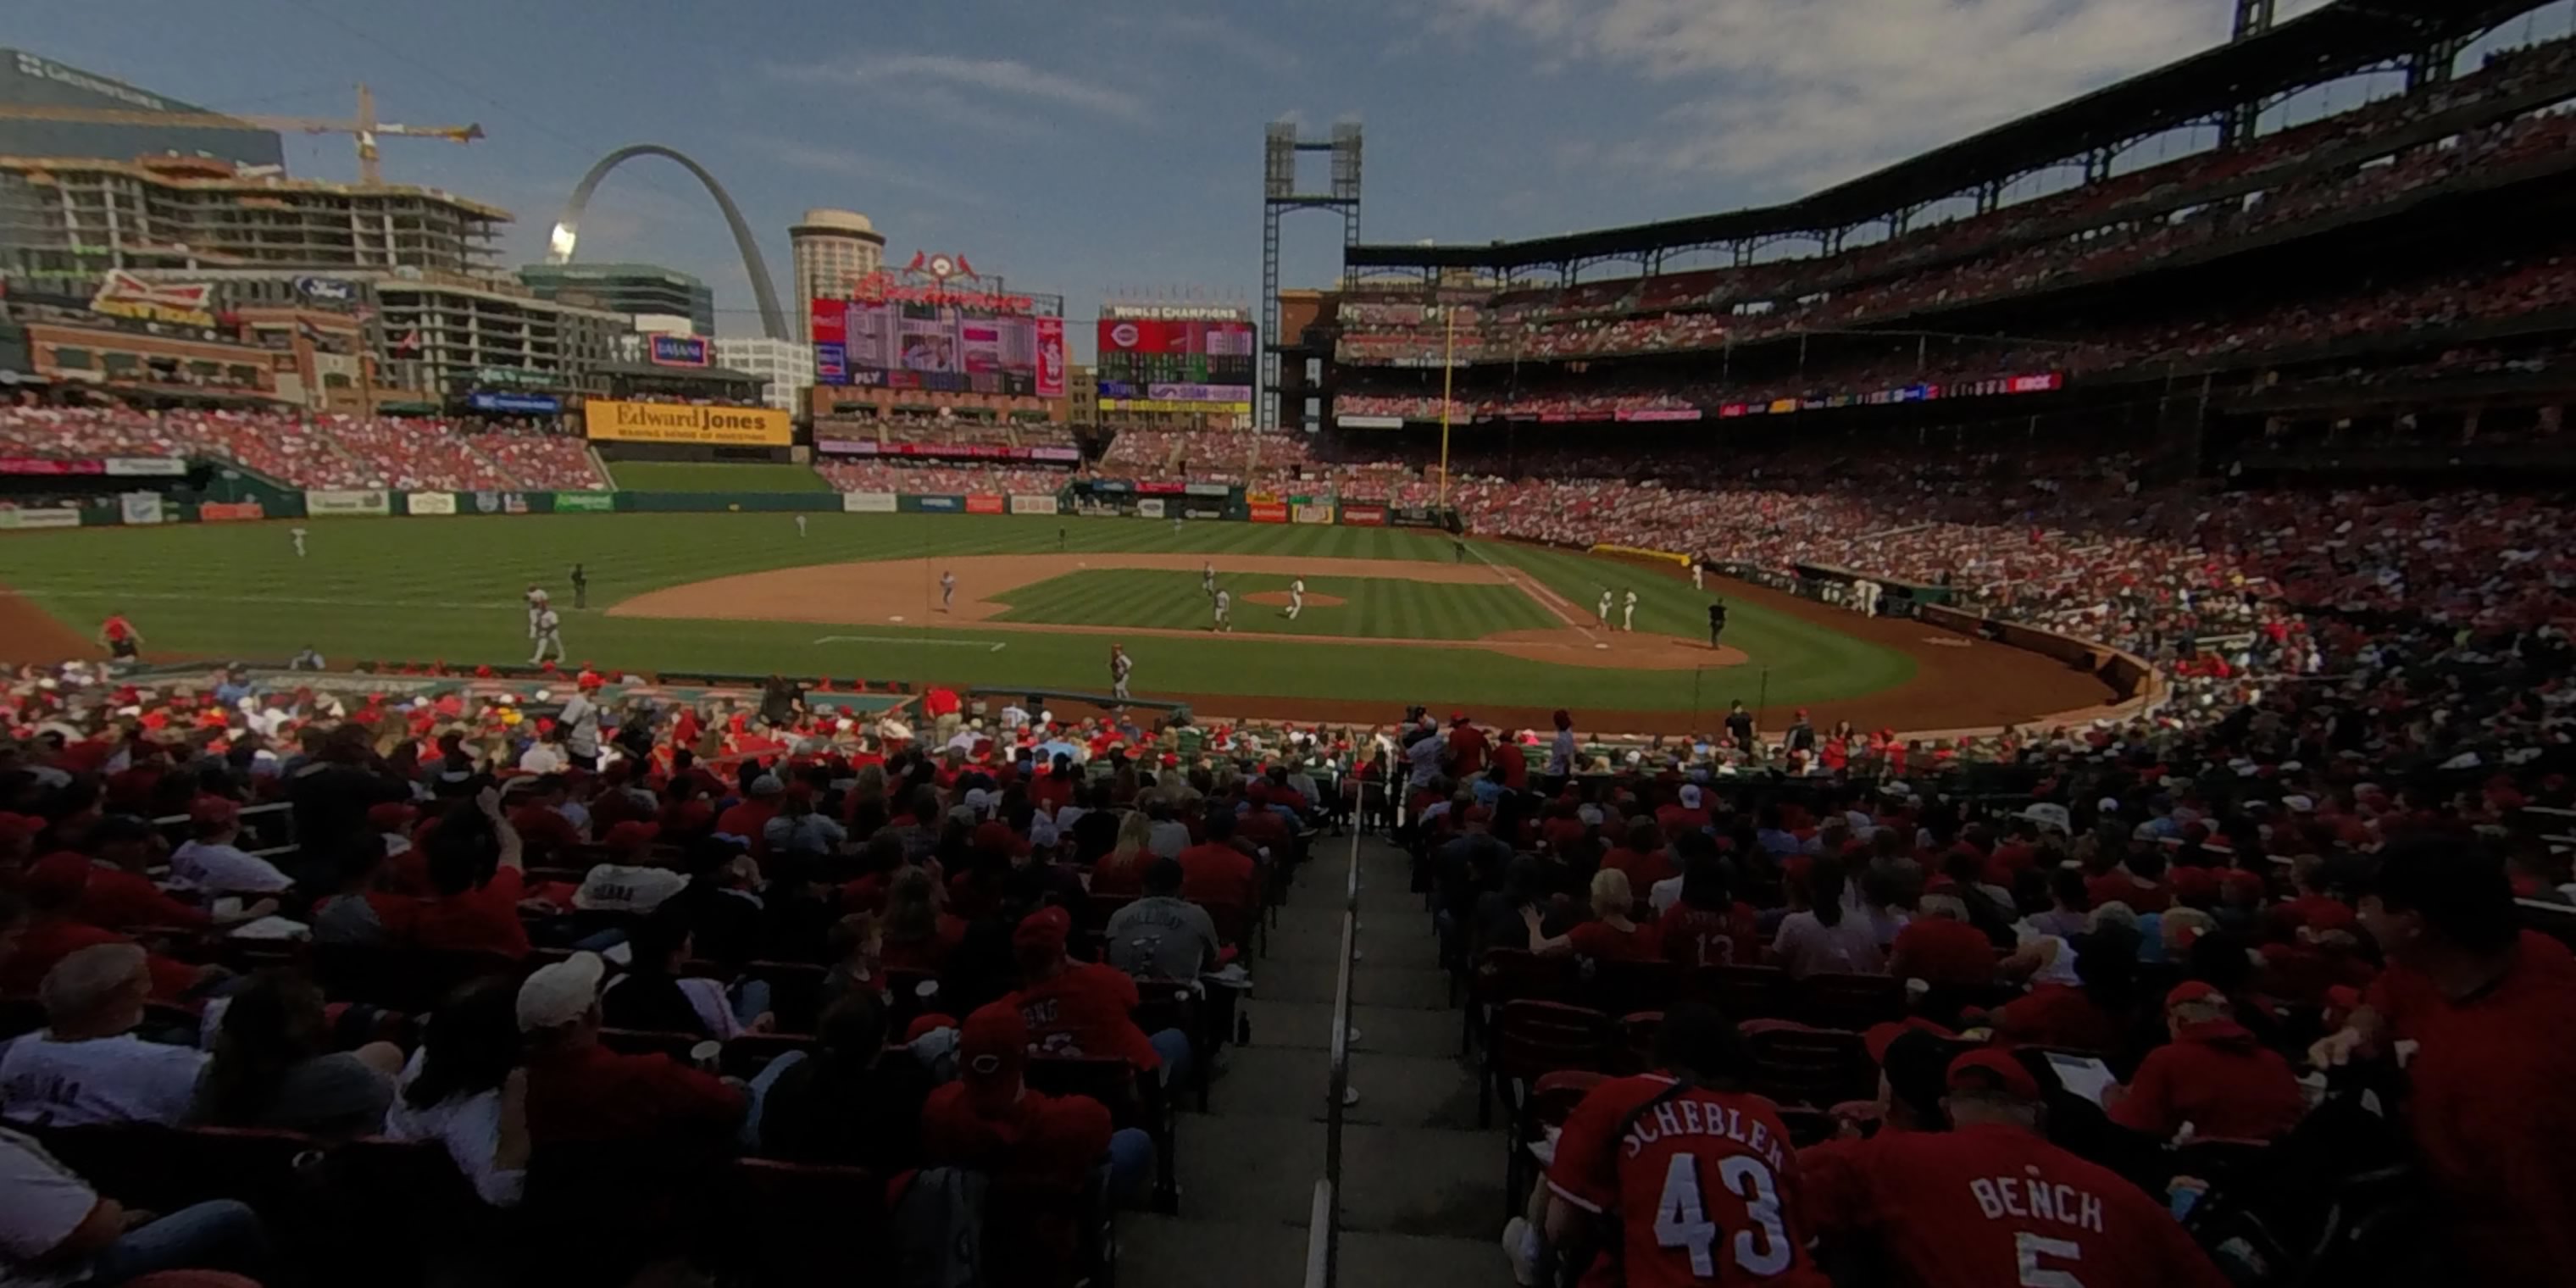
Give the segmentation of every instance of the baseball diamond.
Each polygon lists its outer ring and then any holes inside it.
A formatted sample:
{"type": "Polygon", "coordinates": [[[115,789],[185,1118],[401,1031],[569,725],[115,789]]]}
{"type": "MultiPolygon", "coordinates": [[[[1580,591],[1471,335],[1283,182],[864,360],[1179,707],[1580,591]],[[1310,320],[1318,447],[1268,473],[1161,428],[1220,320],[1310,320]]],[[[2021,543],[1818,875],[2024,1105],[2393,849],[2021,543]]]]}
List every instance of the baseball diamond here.
{"type": "MultiPolygon", "coordinates": [[[[162,656],[284,658],[310,645],[332,659],[469,663],[525,657],[524,586],[560,584],[573,562],[587,567],[590,610],[564,612],[563,636],[573,659],[632,669],[774,670],[918,684],[1096,689],[1105,636],[1125,640],[1138,659],[1134,691],[1233,714],[1364,720],[1424,697],[1530,723],[1551,706],[1578,703],[1603,727],[1678,733],[1704,727],[1731,699],[1912,730],[1968,728],[2031,720],[2104,704],[2111,696],[2092,676],[1999,644],[1946,637],[1917,623],[1867,618],[1735,582],[1711,583],[1734,611],[1723,649],[1708,648],[1702,625],[1709,599],[1674,568],[1526,545],[1473,541],[1462,564],[1446,534],[1371,528],[1205,523],[1185,527],[1117,518],[814,513],[803,537],[789,513],[467,517],[318,524],[300,561],[266,524],[26,532],[12,542],[11,590],[71,627],[123,610],[162,656]],[[1587,609],[1604,589],[1640,595],[1635,632],[1602,629],[1587,609]],[[1240,602],[1233,632],[1214,637],[1200,572],[1208,563],[1240,602]],[[1271,608],[1301,576],[1312,594],[1295,621],[1271,608]],[[941,574],[954,573],[959,595],[942,611],[941,574]]],[[[34,656],[20,641],[58,652],[63,637],[30,628],[10,631],[8,654],[34,656]]]]}

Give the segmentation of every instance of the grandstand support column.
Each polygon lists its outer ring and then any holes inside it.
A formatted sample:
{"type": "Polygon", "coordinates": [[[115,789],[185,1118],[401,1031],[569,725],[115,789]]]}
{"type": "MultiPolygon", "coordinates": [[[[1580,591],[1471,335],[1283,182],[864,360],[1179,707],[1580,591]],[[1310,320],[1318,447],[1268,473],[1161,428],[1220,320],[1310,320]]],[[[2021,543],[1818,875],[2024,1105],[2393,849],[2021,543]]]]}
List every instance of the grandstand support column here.
{"type": "MultiPolygon", "coordinates": [[[[2236,0],[2230,43],[2243,42],[2265,34],[2274,27],[2276,15],[2276,0],[2236,0]]],[[[2248,101],[2229,108],[2220,119],[2220,148],[2241,147],[2252,139],[2262,106],[2259,101],[2248,101]]]]}
{"type": "Polygon", "coordinates": [[[1280,269],[1281,217],[1292,210],[1320,209],[1338,212],[1343,220],[1344,265],[1341,284],[1348,286],[1352,280],[1348,253],[1360,240],[1363,133],[1359,121],[1347,119],[1335,123],[1327,139],[1302,138],[1294,120],[1273,121],[1265,128],[1263,221],[1262,356],[1256,410],[1259,428],[1276,429],[1280,424],[1281,343],[1280,269]],[[1329,185],[1324,193],[1299,192],[1297,156],[1307,151],[1330,154],[1329,185]]]}
{"type": "Polygon", "coordinates": [[[2460,55],[2470,42],[2465,36],[2437,42],[2408,56],[2406,64],[2406,91],[2412,93],[2449,83],[2453,78],[2460,55]]]}

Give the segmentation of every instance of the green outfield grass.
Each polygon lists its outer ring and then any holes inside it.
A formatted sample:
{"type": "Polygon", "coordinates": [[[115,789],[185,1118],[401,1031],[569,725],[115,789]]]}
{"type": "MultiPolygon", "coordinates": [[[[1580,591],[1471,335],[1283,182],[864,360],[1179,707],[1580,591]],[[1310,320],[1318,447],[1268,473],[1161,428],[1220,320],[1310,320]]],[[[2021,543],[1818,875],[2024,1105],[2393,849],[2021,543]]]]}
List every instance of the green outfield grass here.
{"type": "MultiPolygon", "coordinates": [[[[1233,595],[1231,618],[1236,632],[1296,636],[1470,640],[1500,631],[1553,628],[1563,624],[1516,587],[1493,585],[1434,584],[1407,580],[1336,577],[1307,578],[1309,603],[1296,620],[1286,619],[1283,606],[1248,603],[1247,596],[1267,592],[1287,595],[1292,577],[1249,574],[1220,574],[1218,584],[1233,595]],[[1316,596],[1332,596],[1347,602],[1326,607],[1313,602],[1316,596]]],[[[1210,627],[1214,614],[1200,574],[1174,571],[1092,570],[1054,578],[1006,592],[996,600],[1011,606],[997,621],[1197,629],[1210,627]]]]}
{"type": "MultiPolygon", "coordinates": [[[[100,528],[0,535],[0,580],[87,636],[108,611],[126,611],[146,636],[146,654],[283,659],[309,643],[338,665],[359,660],[523,661],[528,647],[520,592],[540,582],[569,610],[568,567],[580,561],[591,579],[590,610],[566,612],[564,635],[575,659],[620,666],[1099,690],[1105,686],[1101,635],[967,626],[836,628],[806,624],[608,617],[600,609],[644,591],[739,573],[848,561],[1045,552],[1176,552],[1311,557],[1452,560],[1448,536],[1397,529],[1108,519],[815,513],[801,539],[789,514],[708,513],[310,520],[309,558],[295,558],[284,523],[100,528]]],[[[1716,711],[1730,698],[1754,699],[1764,671],[1772,704],[1856,697],[1911,678],[1912,659],[1814,624],[1738,604],[1726,638],[1755,664],[1696,673],[1563,666],[1511,657],[1475,647],[1317,645],[1294,634],[1442,639],[1557,625],[1551,614],[1499,587],[1317,577],[1308,588],[1352,601],[1339,609],[1312,608],[1293,628],[1264,606],[1239,605],[1237,635],[1223,640],[1150,636],[1129,640],[1137,692],[1716,711]]],[[[1010,593],[1011,615],[1044,614],[1047,620],[1205,626],[1197,574],[1105,571],[1056,578],[1010,593]]],[[[1523,568],[1587,610],[1604,585],[1640,593],[1638,629],[1701,638],[1707,598],[1682,581],[1581,554],[1471,541],[1472,555],[1523,568]]],[[[1286,579],[1227,574],[1236,591],[1284,588],[1286,579]]]]}
{"type": "Polygon", "coordinates": [[[660,462],[630,461],[609,464],[616,488],[623,490],[692,492],[832,492],[832,486],[809,466],[791,464],[660,462]]]}

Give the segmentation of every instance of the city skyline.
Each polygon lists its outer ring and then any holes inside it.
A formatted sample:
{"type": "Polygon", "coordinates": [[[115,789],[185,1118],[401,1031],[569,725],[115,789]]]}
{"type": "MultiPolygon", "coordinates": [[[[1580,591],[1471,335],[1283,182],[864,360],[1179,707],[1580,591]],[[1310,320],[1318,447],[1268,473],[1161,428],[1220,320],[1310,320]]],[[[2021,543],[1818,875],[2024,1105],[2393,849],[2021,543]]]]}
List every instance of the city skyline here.
{"type": "MultiPolygon", "coordinates": [[[[1738,0],[1408,0],[1391,6],[1312,0],[1242,23],[1119,0],[1069,11],[1024,0],[973,0],[866,21],[806,0],[722,12],[661,2],[617,6],[463,0],[432,12],[375,1],[247,0],[215,10],[158,0],[98,0],[24,16],[11,41],[43,56],[224,112],[346,116],[353,83],[369,83],[385,120],[482,124],[491,136],[470,146],[388,139],[383,149],[386,180],[439,188],[511,210],[502,262],[541,263],[548,232],[580,173],[615,147],[652,141],[696,157],[740,202],[786,299],[787,227],[808,207],[846,207],[873,219],[896,266],[918,251],[960,253],[1017,288],[1061,294],[1077,320],[1121,294],[1203,298],[1258,308],[1259,135],[1267,121],[1292,115],[1314,133],[1351,114],[1369,127],[1363,234],[1368,241],[1485,241],[1647,221],[1786,199],[2224,40],[2224,0],[1860,0],[1823,11],[1738,0]]],[[[646,157],[614,173],[583,219],[580,259],[661,264],[703,277],[716,291],[718,335],[758,334],[750,286],[713,202],[676,166],[646,157]]],[[[1328,285],[1339,267],[1335,221],[1301,216],[1287,221],[1286,286],[1328,285]]],[[[286,135],[286,166],[299,178],[354,179],[346,137],[286,135]]],[[[2324,0],[2284,0],[2284,22],[2324,0]]],[[[2568,5],[2535,22],[2564,31],[2568,5]]]]}

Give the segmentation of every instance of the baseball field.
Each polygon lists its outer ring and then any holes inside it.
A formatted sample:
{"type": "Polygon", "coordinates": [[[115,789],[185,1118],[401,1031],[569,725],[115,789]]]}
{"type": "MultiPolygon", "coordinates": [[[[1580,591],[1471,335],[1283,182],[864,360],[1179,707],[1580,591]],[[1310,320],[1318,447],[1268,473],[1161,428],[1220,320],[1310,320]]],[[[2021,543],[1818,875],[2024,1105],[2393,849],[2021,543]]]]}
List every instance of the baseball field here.
{"type": "Polygon", "coordinates": [[[1463,559],[1447,534],[1382,528],[1062,517],[838,513],[797,517],[781,512],[304,520],[309,554],[295,555],[287,522],[100,528],[10,534],[0,545],[0,657],[26,661],[82,648],[107,613],[124,612],[145,636],[145,658],[281,660],[310,645],[340,668],[361,662],[524,663],[530,651],[521,593],[533,583],[552,593],[572,660],[616,669],[798,674],[990,688],[1105,692],[1108,645],[1121,642],[1135,659],[1135,695],[1189,701],[1203,713],[1307,719],[1387,719],[1406,702],[1426,702],[1509,723],[1538,723],[1553,706],[1577,708],[1590,728],[1666,733],[1711,728],[1731,700],[1921,731],[2028,720],[2106,701],[2097,681],[2030,654],[1900,621],[1867,618],[1727,581],[1697,592],[1678,567],[1469,539],[1463,559]],[[1707,644],[1706,607],[1720,593],[1732,610],[1722,649],[1707,644]],[[1205,583],[1208,567],[1231,600],[1230,631],[1217,632],[1205,583]],[[567,572],[578,562],[588,573],[587,606],[576,610],[567,572]],[[1605,588],[1615,600],[1606,630],[1596,609],[1605,588]],[[1304,606],[1289,617],[1291,584],[1303,580],[1304,606]],[[1623,629],[1628,591],[1638,595],[1632,630],[1623,629]]]}

